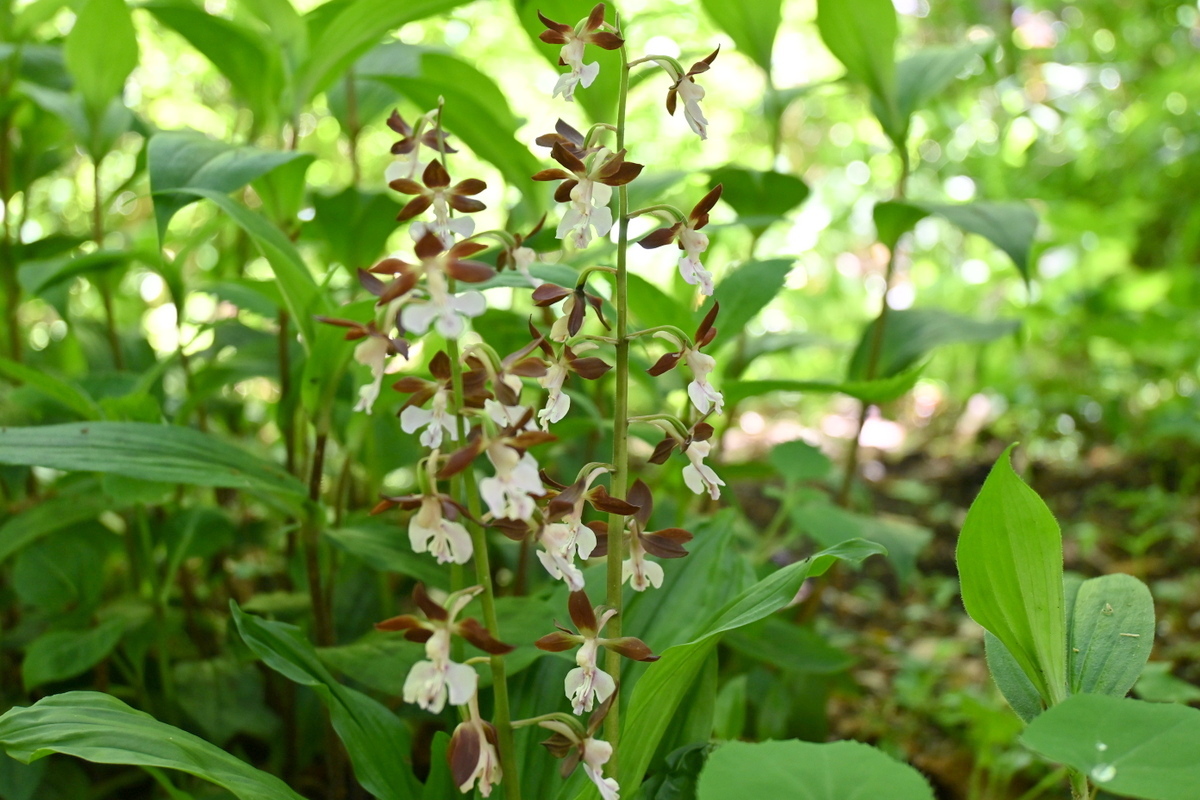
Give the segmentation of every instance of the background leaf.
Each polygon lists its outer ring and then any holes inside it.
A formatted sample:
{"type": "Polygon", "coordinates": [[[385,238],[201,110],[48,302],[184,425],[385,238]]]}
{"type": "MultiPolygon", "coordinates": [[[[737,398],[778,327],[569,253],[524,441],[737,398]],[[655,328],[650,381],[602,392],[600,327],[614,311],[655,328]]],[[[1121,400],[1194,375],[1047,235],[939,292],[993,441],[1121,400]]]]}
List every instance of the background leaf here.
{"type": "Polygon", "coordinates": [[[89,670],[109,655],[122,636],[125,626],[124,621],[118,618],[112,618],[89,630],[71,630],[51,631],[35,639],[27,648],[21,667],[23,683],[27,690],[39,686],[73,677],[89,670]]]}
{"type": "Polygon", "coordinates": [[[753,232],[760,234],[772,223],[781,219],[804,202],[810,194],[808,186],[801,179],[794,176],[772,171],[761,171],[729,166],[709,172],[710,184],[723,184],[721,199],[732,207],[738,214],[737,223],[747,225],[753,232]]]}
{"type": "Polygon", "coordinates": [[[827,743],[814,743],[791,740],[750,743],[729,741],[712,753],[700,775],[697,800],[728,800],[734,797],[785,797],[796,800],[874,800],[881,797],[890,800],[933,800],[932,790],[922,775],[911,767],[866,744],[848,741],[827,743]]]}
{"type": "Polygon", "coordinates": [[[943,218],[964,231],[982,236],[993,243],[1010,257],[1027,283],[1032,277],[1030,253],[1039,223],[1037,213],[1027,203],[1016,201],[1012,202],[976,202],[961,204],[951,204],[913,201],[912,205],[943,218]]]}
{"type": "Polygon", "coordinates": [[[898,34],[898,25],[896,12],[890,0],[861,0],[851,3],[840,0],[817,0],[817,26],[823,41],[833,55],[841,61],[850,76],[868,88],[877,104],[876,112],[885,130],[895,138],[905,126],[899,115],[896,94],[895,42],[898,34]]]}
{"type": "Polygon", "coordinates": [[[262,460],[210,434],[187,428],[136,422],[101,422],[0,429],[0,463],[40,466],[70,471],[109,472],[130,477],[173,483],[239,488],[252,491],[301,497],[306,494],[305,487],[279,466],[262,460]]]}
{"type": "Polygon", "coordinates": [[[130,11],[124,0],[87,0],[80,10],[64,45],[65,62],[83,99],[93,122],[98,122],[113,99],[121,94],[126,80],[138,63],[138,44],[130,11]]]}
{"type": "MultiPolygon", "coordinates": [[[[715,24],[732,38],[737,48],[770,75],[771,69],[771,57],[775,38],[782,19],[782,0],[755,0],[751,2],[727,2],[723,0],[701,0],[701,5],[715,24]]],[[[683,66],[687,69],[691,64],[684,61],[683,66]]]]}
{"type": "Polygon", "coordinates": [[[304,800],[276,777],[253,768],[217,747],[191,734],[160,722],[111,696],[93,692],[70,692],[44,698],[29,708],[13,708],[0,718],[0,745],[10,756],[27,763],[53,753],[62,753],[98,763],[123,764],[178,770],[217,784],[242,800],[304,800]]]}
{"type": "MultiPolygon", "coordinates": [[[[909,369],[935,348],[951,344],[989,342],[1011,333],[1021,325],[1014,320],[979,321],[938,308],[909,308],[889,311],[885,325],[875,373],[878,378],[888,378],[909,369]]],[[[853,354],[847,372],[848,381],[865,381],[877,320],[872,320],[865,328],[853,354]]]]}
{"type": "Polygon", "coordinates": [[[700,313],[707,313],[714,301],[720,303],[721,307],[715,324],[718,329],[717,344],[722,345],[734,341],[759,312],[768,305],[783,288],[786,277],[795,262],[789,259],[772,259],[763,261],[753,261],[743,264],[731,272],[716,286],[713,297],[706,302],[700,313]]]}

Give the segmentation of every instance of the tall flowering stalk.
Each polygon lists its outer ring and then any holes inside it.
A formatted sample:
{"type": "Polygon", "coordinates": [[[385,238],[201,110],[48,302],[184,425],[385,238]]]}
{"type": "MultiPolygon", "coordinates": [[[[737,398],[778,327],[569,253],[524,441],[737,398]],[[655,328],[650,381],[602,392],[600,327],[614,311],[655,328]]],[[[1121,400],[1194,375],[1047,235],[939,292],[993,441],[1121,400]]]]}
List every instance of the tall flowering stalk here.
{"type": "Polygon", "coordinates": [[[721,194],[716,186],[687,214],[668,204],[630,211],[627,186],[644,170],[627,152],[626,119],[631,67],[656,64],[669,75],[668,110],[683,98],[688,125],[704,139],[703,92],[693,78],[709,68],[716,52],[686,71],[673,59],[653,55],[630,62],[619,23],[606,21],[602,2],[574,26],[540,17],[547,28],[542,40],[562,46],[561,63],[568,68],[554,91],[568,101],[594,81],[599,65],[584,63],[588,44],[621,52],[620,90],[615,123],[593,126],[585,135],[560,119],[553,133],[538,138],[555,163],[532,178],[560,182],[553,197],[563,206],[556,237],[577,251],[616,231],[616,263],[581,269],[574,287],[542,282],[533,273],[541,256],[528,245],[546,219],[526,234],[497,230],[476,233],[468,215],[483,210],[484,181],[453,177],[447,160],[451,147],[437,108],[409,125],[395,113],[387,124],[402,137],[392,150],[400,159],[388,172],[391,188],[408,198],[397,220],[408,223],[413,246],[358,274],[361,285],[376,298],[376,316],[368,322],[328,318],[325,322],[346,328],[358,361],[372,372],[355,409],[369,413],[379,403],[385,376],[405,368],[412,340],[437,333],[445,344],[430,360],[428,377],[407,373],[391,386],[405,398],[398,412],[400,426],[428,449],[419,464],[415,493],[382,499],[375,511],[406,510],[408,539],[413,550],[450,566],[452,593],[438,600],[418,584],[412,599],[425,618],[405,613],[379,624],[426,648],[404,683],[404,699],[434,714],[454,705],[460,717],[448,755],[456,786],[487,796],[499,784],[508,800],[520,798],[513,728],[537,724],[553,733],[544,745],[563,762],[564,776],[580,764],[606,800],[617,800],[621,790],[612,774],[620,745],[620,658],[655,661],[650,645],[622,632],[623,583],[640,592],[661,587],[665,571],[655,559],[682,558],[692,534],[680,528],[649,530],[654,501],[648,483],[630,484],[629,429],[634,422],[657,426],[667,435],[649,462],[661,465],[678,448],[688,458],[681,475],[690,490],[717,498],[724,482],[703,462],[713,430],[706,418],[722,412],[723,396],[708,380],[716,364],[702,349],[717,336],[715,302],[693,335],[668,325],[632,332],[629,319],[629,220],[639,214],[659,214],[672,223],[641,240],[647,248],[675,242],[684,253],[678,265],[684,278],[704,295],[712,294],[712,278],[699,261],[709,241],[700,231],[721,194]],[[504,655],[513,648],[501,641],[487,534],[491,530],[533,549],[547,576],[566,584],[574,629],[561,628],[533,643],[548,651],[576,649],[576,663],[562,687],[572,713],[556,711],[526,720],[511,720],[504,655]],[[613,383],[613,442],[611,462],[586,464],[574,478],[547,474],[536,451],[556,438],[551,429],[571,411],[568,387],[578,380],[602,380],[611,371],[613,383]],[[530,302],[556,317],[544,331],[530,321],[530,342],[502,356],[471,323],[486,310],[485,295],[473,289],[509,266],[529,280],[530,302]],[[661,413],[632,416],[629,399],[631,342],[639,336],[671,346],[648,372],[657,377],[681,364],[691,373],[687,418],[661,413]],[[583,564],[602,557],[607,567],[604,605],[593,607],[585,588],[583,564]],[[491,721],[481,717],[474,663],[489,662],[494,702],[491,721]],[[614,282],[615,319],[610,322],[588,281],[608,279],[614,282]],[[474,258],[498,243],[496,267],[474,258]],[[483,619],[458,619],[477,598],[483,619]],[[464,586],[463,571],[474,565],[474,586],[464,586]],[[464,659],[466,643],[486,654],[464,659]],[[586,726],[577,716],[592,712],[586,726]]]}

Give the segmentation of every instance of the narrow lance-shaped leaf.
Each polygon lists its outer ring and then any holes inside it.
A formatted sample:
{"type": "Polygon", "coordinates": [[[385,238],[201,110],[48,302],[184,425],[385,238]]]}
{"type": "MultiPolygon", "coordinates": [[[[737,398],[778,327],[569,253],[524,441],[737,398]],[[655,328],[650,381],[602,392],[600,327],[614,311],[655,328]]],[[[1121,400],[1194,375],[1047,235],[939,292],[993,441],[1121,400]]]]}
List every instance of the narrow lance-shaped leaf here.
{"type": "Polygon", "coordinates": [[[844,0],[817,0],[817,25],[822,39],[831,52],[842,62],[850,76],[868,88],[876,102],[876,112],[885,130],[894,138],[903,127],[896,96],[896,72],[894,51],[898,30],[897,14],[890,0],[857,0],[851,3],[844,0]]]}
{"type": "Polygon", "coordinates": [[[969,615],[1002,642],[1049,705],[1061,702],[1067,693],[1066,645],[1061,536],[1056,520],[1039,496],[1016,475],[1010,463],[1011,446],[998,460],[968,512],[958,541],[957,556],[963,603],[969,615]]]}

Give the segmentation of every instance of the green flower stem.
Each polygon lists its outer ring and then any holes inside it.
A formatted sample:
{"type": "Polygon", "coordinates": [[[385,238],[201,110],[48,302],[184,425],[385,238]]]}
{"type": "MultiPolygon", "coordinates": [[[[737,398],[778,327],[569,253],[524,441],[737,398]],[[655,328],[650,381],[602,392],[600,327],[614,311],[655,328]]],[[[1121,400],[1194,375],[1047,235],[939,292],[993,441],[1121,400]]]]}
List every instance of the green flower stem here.
{"type": "MultiPolygon", "coordinates": [[[[481,499],[473,468],[469,467],[461,475],[467,508],[472,518],[466,522],[472,541],[477,584],[482,587],[481,601],[485,626],[495,638],[501,639],[485,529],[473,521],[481,518],[481,499]]],[[[500,655],[491,655],[490,662],[493,680],[494,708],[492,723],[496,728],[503,778],[502,782],[506,800],[520,800],[521,792],[515,752],[504,657],[500,655]]],[[[464,406],[463,374],[457,340],[449,340],[447,346],[450,363],[454,411],[457,421],[459,442],[465,442],[467,434],[465,418],[460,413],[464,406]]]]}
{"type": "MultiPolygon", "coordinates": [[[[628,444],[629,414],[628,392],[629,388],[629,360],[627,251],[628,245],[629,207],[627,185],[618,187],[618,240],[616,258],[616,344],[615,391],[612,464],[615,468],[612,479],[612,495],[622,499],[627,496],[629,476],[628,444]]],[[[622,580],[624,516],[611,513],[609,520],[609,547],[607,555],[607,605],[619,612],[608,625],[609,638],[621,637],[622,580]]],[[[626,116],[630,68],[627,50],[623,45],[620,50],[622,61],[617,118],[616,144],[618,152],[625,148],[626,116]]],[[[615,750],[609,768],[612,775],[616,772],[620,731],[620,697],[613,703],[605,721],[605,737],[615,750]]],[[[615,677],[620,676],[621,656],[614,650],[606,648],[606,670],[615,677]]]]}

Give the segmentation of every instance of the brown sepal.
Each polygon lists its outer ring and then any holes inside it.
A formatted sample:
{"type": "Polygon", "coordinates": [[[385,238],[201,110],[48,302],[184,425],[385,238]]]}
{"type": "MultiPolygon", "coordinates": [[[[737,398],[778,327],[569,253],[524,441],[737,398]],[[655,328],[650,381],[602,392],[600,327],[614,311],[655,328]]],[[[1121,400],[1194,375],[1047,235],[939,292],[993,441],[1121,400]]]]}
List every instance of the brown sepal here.
{"type": "Polygon", "coordinates": [[[443,252],[444,248],[441,240],[433,231],[429,230],[414,244],[414,253],[423,261],[436,257],[443,252]]]}
{"type": "Polygon", "coordinates": [[[659,376],[674,368],[682,357],[682,353],[678,352],[669,352],[660,357],[656,363],[647,369],[648,374],[655,376],[659,376]]]}
{"type": "Polygon", "coordinates": [[[719,303],[714,301],[712,308],[709,310],[696,330],[695,335],[695,344],[697,348],[702,347],[712,341],[716,334],[716,331],[713,325],[719,312],[719,303]]]}
{"type": "Polygon", "coordinates": [[[493,267],[485,263],[472,260],[456,260],[446,264],[446,271],[454,278],[465,283],[477,283],[485,281],[495,276],[496,272],[493,267]]]}
{"type": "Polygon", "coordinates": [[[633,516],[643,530],[648,523],[653,511],[653,496],[647,484],[639,478],[628,491],[627,497],[630,503],[637,507],[637,511],[633,516]]]}
{"type": "Polygon", "coordinates": [[[445,621],[449,619],[448,611],[443,607],[432,600],[428,594],[423,582],[417,582],[414,587],[412,595],[414,601],[418,607],[430,620],[441,621],[445,621]]]}
{"type": "Polygon", "coordinates": [[[468,618],[458,622],[457,629],[458,634],[476,647],[490,654],[497,655],[503,655],[514,650],[515,646],[504,643],[492,637],[491,633],[474,618],[468,618]]]}
{"type": "Polygon", "coordinates": [[[406,614],[401,615],[376,623],[374,626],[376,630],[390,632],[401,632],[408,631],[415,628],[423,628],[423,622],[415,616],[406,614]]]}
{"type": "Polygon", "coordinates": [[[480,201],[470,197],[466,197],[456,194],[451,194],[448,200],[448,204],[454,209],[462,213],[474,213],[486,209],[487,205],[480,201]]]}
{"type": "Polygon", "coordinates": [[[649,459],[649,463],[660,465],[666,462],[678,443],[673,437],[667,437],[656,446],[653,453],[649,459]]]}
{"type": "Polygon", "coordinates": [[[432,205],[432,199],[426,195],[422,194],[409,201],[401,210],[396,217],[397,221],[404,222],[422,213],[432,205]]]}
{"type": "Polygon", "coordinates": [[[594,380],[600,378],[612,367],[598,357],[585,357],[583,358],[577,358],[570,362],[570,369],[578,374],[583,378],[589,380],[594,380]]]}
{"type": "Polygon", "coordinates": [[[660,558],[678,558],[689,555],[683,544],[692,540],[693,536],[690,532],[679,528],[669,528],[658,531],[641,535],[640,540],[643,547],[647,552],[660,558]]]}
{"type": "Polygon", "coordinates": [[[691,439],[697,441],[706,441],[711,438],[714,432],[714,427],[710,424],[706,422],[698,422],[692,429],[691,439]]]}
{"type": "Polygon", "coordinates": [[[614,651],[627,658],[638,661],[649,662],[657,661],[659,656],[654,655],[651,649],[641,640],[635,637],[622,637],[614,639],[607,639],[602,642],[603,646],[614,651]]]}
{"type": "Polygon", "coordinates": [[[564,299],[572,294],[572,290],[550,283],[543,283],[535,289],[531,295],[535,305],[539,307],[547,307],[564,299]]]}
{"type": "Polygon", "coordinates": [[[401,193],[409,195],[419,195],[424,194],[425,188],[420,184],[410,179],[404,178],[399,178],[388,183],[389,188],[401,193]]]}
{"type": "Polygon", "coordinates": [[[481,740],[481,732],[474,726],[465,722],[459,724],[455,729],[447,748],[446,755],[455,787],[471,782],[484,744],[481,740]]]}
{"type": "Polygon", "coordinates": [[[571,618],[580,633],[595,635],[597,628],[597,620],[594,609],[585,591],[570,592],[568,605],[571,618]]]}
{"type": "Polygon", "coordinates": [[[587,496],[589,502],[597,511],[625,516],[632,516],[638,513],[640,507],[631,503],[611,495],[604,486],[597,486],[590,490],[587,496]]]}
{"type": "Polygon", "coordinates": [[[450,455],[446,463],[437,474],[438,479],[445,479],[457,474],[468,468],[483,449],[483,441],[476,428],[472,433],[470,440],[466,445],[450,455]]]}
{"type": "Polygon", "coordinates": [[[648,234],[638,241],[638,244],[645,249],[652,249],[667,245],[673,242],[677,236],[682,223],[676,223],[672,226],[657,229],[648,234]]]}
{"type": "Polygon", "coordinates": [[[588,42],[606,50],[616,50],[621,48],[624,43],[624,39],[612,32],[608,31],[598,31],[588,35],[586,39],[588,42]]]}
{"type": "Polygon", "coordinates": [[[691,227],[695,230],[703,228],[709,221],[709,213],[719,199],[723,190],[723,184],[717,184],[714,188],[707,193],[693,208],[689,216],[692,223],[691,227]]]}
{"type": "Polygon", "coordinates": [[[559,631],[556,631],[539,638],[534,644],[538,649],[549,652],[563,652],[577,647],[581,642],[581,637],[559,631]]]}
{"type": "Polygon", "coordinates": [[[426,187],[433,188],[443,188],[449,186],[450,182],[450,175],[440,160],[434,158],[426,167],[422,176],[422,180],[426,187]]]}

